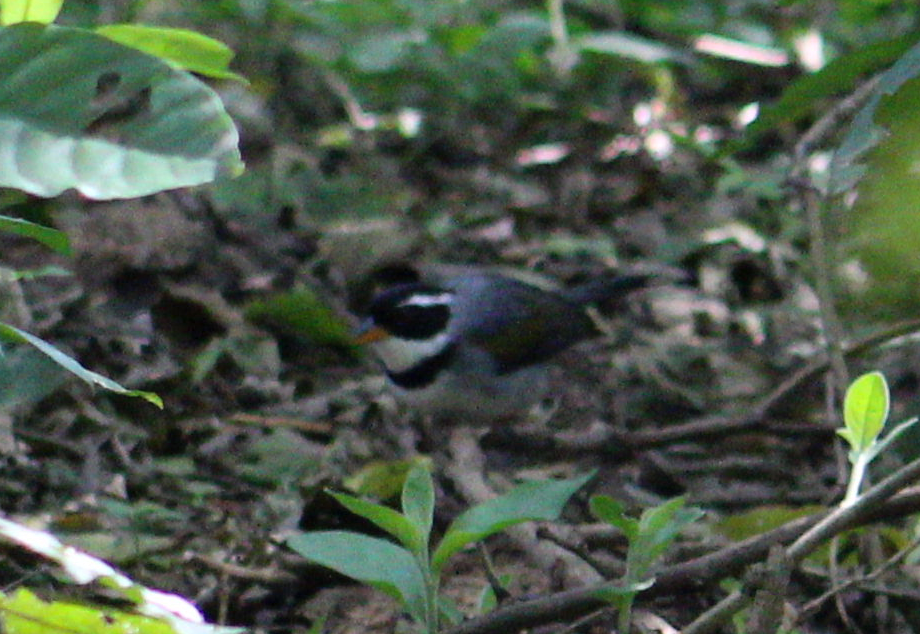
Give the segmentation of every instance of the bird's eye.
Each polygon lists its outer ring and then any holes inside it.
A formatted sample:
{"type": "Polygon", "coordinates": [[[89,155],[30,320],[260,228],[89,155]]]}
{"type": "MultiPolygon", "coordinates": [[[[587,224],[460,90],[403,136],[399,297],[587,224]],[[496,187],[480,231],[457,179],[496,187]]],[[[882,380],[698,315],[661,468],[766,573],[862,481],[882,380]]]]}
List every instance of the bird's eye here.
{"type": "Polygon", "coordinates": [[[379,297],[372,307],[371,314],[376,324],[398,338],[414,340],[425,340],[436,336],[445,329],[450,318],[450,304],[453,297],[452,293],[426,287],[413,286],[394,289],[379,297]]]}

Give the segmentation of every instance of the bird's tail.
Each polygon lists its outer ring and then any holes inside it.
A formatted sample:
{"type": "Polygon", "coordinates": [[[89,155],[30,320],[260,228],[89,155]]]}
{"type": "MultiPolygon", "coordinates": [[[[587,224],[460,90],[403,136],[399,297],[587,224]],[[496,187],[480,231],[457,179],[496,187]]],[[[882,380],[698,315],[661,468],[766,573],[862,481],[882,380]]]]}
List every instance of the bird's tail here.
{"type": "Polygon", "coordinates": [[[583,284],[566,289],[563,293],[568,300],[578,304],[585,304],[600,303],[620,297],[631,291],[646,287],[655,279],[661,277],[653,274],[633,274],[626,275],[602,277],[583,284]]]}

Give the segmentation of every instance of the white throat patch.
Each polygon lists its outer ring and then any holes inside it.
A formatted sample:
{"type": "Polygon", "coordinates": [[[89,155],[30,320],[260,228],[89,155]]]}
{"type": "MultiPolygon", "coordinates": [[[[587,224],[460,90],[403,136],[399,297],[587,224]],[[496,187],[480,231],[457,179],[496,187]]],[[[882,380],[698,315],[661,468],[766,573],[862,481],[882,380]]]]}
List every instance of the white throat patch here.
{"type": "Polygon", "coordinates": [[[408,340],[392,336],[372,344],[375,351],[389,372],[398,373],[411,369],[423,361],[436,355],[444,350],[450,343],[448,332],[442,332],[432,339],[422,340],[408,340]]]}

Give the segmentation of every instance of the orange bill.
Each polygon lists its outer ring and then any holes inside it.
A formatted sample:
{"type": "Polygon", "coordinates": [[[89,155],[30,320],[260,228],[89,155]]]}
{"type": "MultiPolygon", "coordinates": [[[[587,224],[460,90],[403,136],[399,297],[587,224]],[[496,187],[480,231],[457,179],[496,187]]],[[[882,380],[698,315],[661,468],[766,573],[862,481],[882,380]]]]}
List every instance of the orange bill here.
{"type": "Polygon", "coordinates": [[[373,326],[367,329],[364,329],[356,335],[354,342],[359,345],[369,344],[386,338],[390,336],[388,332],[382,328],[375,326],[373,326]]]}

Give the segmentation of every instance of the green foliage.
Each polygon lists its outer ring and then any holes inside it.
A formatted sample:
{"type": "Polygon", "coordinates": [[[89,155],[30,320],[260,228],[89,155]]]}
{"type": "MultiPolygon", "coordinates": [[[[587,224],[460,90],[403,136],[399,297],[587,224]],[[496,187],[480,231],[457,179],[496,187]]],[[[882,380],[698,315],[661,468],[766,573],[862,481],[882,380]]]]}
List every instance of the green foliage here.
{"type": "Polygon", "coordinates": [[[92,198],[119,198],[139,196],[169,188],[198,184],[241,171],[236,131],[215,93],[189,74],[170,67],[161,61],[86,30],[26,23],[0,28],[0,155],[8,158],[0,163],[0,185],[14,187],[42,196],[54,196],[71,187],[92,198]]]}
{"type": "Polygon", "coordinates": [[[6,26],[21,22],[34,22],[48,24],[55,20],[63,4],[63,0],[0,0],[0,26],[6,26]]]}
{"type": "Polygon", "coordinates": [[[300,533],[288,539],[287,544],[305,558],[335,570],[340,573],[373,586],[398,599],[412,618],[432,634],[438,631],[439,614],[444,611],[439,598],[439,574],[446,560],[466,546],[515,524],[530,520],[552,520],[558,517],[567,501],[593,474],[567,480],[528,482],[489,502],[473,507],[455,519],[432,554],[430,540],[434,509],[434,489],[429,470],[418,464],[406,475],[401,498],[402,511],[398,512],[386,506],[341,493],[331,494],[348,510],[369,520],[397,540],[402,546],[353,532],[335,531],[300,533]]]}
{"type": "Polygon", "coordinates": [[[620,631],[627,632],[630,626],[632,604],[638,592],[651,586],[654,582],[654,578],[647,578],[652,567],[684,528],[704,515],[700,509],[685,506],[684,497],[678,497],[667,501],[658,506],[644,510],[638,519],[626,516],[624,504],[606,495],[598,495],[591,498],[590,507],[595,516],[622,531],[628,540],[626,571],[620,587],[603,591],[602,597],[618,606],[620,631]]]}
{"type": "Polygon", "coordinates": [[[0,230],[10,233],[31,238],[38,241],[62,255],[70,256],[72,252],[68,236],[60,231],[22,219],[0,215],[0,230]]]}
{"type": "Polygon", "coordinates": [[[591,472],[583,476],[565,480],[528,482],[518,486],[502,496],[468,509],[452,522],[432,556],[432,566],[438,572],[451,556],[466,546],[515,524],[527,521],[548,521],[556,519],[571,496],[595,475],[591,472]]]}
{"type": "Polygon", "coordinates": [[[862,77],[869,73],[874,72],[897,60],[917,41],[918,34],[913,33],[908,35],[872,43],[837,57],[817,72],[802,75],[788,85],[778,101],[764,108],[760,115],[746,130],[746,137],[749,142],[754,141],[759,135],[784,123],[791,123],[818,112],[826,99],[853,88],[862,77]]]}
{"type": "Polygon", "coordinates": [[[29,344],[47,356],[62,367],[86,382],[126,396],[136,396],[144,399],[160,408],[164,407],[162,401],[155,393],[127,389],[110,379],[87,369],[74,359],[43,340],[24,331],[7,324],[0,323],[0,338],[11,342],[29,344]]]}
{"type": "Polygon", "coordinates": [[[229,70],[229,65],[233,58],[233,51],[223,43],[191,30],[131,24],[117,24],[98,27],[96,32],[120,44],[136,49],[165,61],[176,68],[219,79],[229,79],[246,82],[245,78],[229,70]]]}
{"type": "Polygon", "coordinates": [[[349,327],[340,316],[331,310],[314,291],[304,286],[289,291],[275,294],[269,297],[252,301],[246,308],[246,317],[255,322],[282,328],[289,332],[301,335],[316,343],[349,347],[353,347],[352,338],[349,327]]]}
{"type": "Polygon", "coordinates": [[[388,500],[400,494],[409,472],[416,466],[422,466],[427,469],[431,469],[432,462],[430,458],[423,456],[415,456],[405,459],[372,461],[365,464],[360,469],[344,480],[344,486],[358,495],[365,496],[380,500],[388,500]]]}
{"type": "Polygon", "coordinates": [[[869,463],[903,433],[915,424],[918,419],[914,418],[900,424],[880,442],[879,437],[888,417],[890,406],[890,396],[887,382],[881,372],[870,372],[856,379],[849,387],[846,393],[844,403],[844,419],[845,427],[837,430],[838,434],[850,444],[849,459],[853,467],[847,490],[841,506],[850,506],[858,499],[860,487],[869,463]]]}
{"type": "Polygon", "coordinates": [[[163,620],[127,612],[113,608],[102,608],[70,602],[43,600],[26,588],[20,588],[11,594],[0,594],[0,621],[6,634],[176,634],[177,630],[163,620]]]}
{"type": "Polygon", "coordinates": [[[880,372],[871,372],[856,379],[849,387],[846,393],[844,403],[844,428],[836,432],[847,441],[854,452],[864,452],[874,444],[887,420],[890,406],[890,396],[886,380],[880,372]]]}

